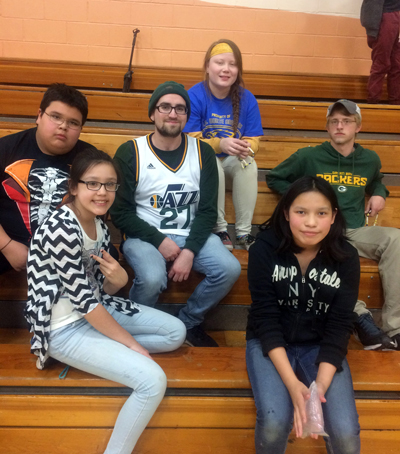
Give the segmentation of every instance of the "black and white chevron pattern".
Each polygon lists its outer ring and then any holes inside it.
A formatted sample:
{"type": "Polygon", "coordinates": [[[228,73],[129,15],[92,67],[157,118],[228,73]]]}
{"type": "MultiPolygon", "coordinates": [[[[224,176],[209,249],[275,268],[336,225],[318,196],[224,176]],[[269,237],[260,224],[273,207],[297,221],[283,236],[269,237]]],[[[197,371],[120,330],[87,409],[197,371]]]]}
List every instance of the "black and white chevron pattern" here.
{"type": "MultiPolygon", "coordinates": [[[[136,303],[122,298],[110,296],[104,292],[103,285],[104,277],[100,270],[100,265],[95,263],[95,277],[99,284],[101,298],[100,302],[94,297],[90,284],[86,275],[82,259],[83,237],[80,225],[67,207],[62,207],[52,214],[36,231],[30,245],[27,268],[28,280],[28,299],[25,311],[25,316],[30,326],[30,331],[34,334],[31,343],[31,351],[39,356],[38,367],[42,369],[47,358],[48,342],[50,330],[51,309],[64,291],[68,296],[75,309],[81,313],[86,314],[95,308],[99,303],[108,304],[124,314],[132,315],[140,310],[136,303]]],[[[104,232],[104,241],[101,247],[109,251],[110,236],[106,225],[102,222],[101,226],[104,232]]]]}

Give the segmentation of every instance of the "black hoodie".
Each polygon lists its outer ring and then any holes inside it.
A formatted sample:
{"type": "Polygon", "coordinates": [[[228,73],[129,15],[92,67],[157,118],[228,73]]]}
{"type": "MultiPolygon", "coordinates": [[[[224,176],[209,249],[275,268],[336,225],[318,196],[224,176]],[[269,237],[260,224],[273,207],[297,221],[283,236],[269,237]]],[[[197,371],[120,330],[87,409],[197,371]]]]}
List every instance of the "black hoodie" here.
{"type": "Polygon", "coordinates": [[[330,363],[340,370],[342,361],[346,355],[348,343],[355,319],[354,308],[357,299],[360,275],[360,264],[358,254],[355,248],[346,242],[343,246],[350,256],[344,262],[332,262],[322,249],[312,261],[303,277],[296,257],[292,252],[276,253],[279,241],[271,229],[267,229],[259,234],[256,241],[249,250],[248,280],[252,299],[252,304],[249,312],[246,339],[258,338],[261,342],[264,356],[274,348],[285,347],[289,344],[308,345],[320,344],[320,351],[316,363],[325,362],[330,363]]]}

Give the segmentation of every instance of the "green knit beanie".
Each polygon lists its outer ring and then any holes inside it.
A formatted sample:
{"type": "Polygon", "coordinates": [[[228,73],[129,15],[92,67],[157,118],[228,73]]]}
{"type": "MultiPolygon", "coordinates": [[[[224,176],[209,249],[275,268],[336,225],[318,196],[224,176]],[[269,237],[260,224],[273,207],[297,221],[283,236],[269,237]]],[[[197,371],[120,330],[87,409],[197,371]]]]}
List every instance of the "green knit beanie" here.
{"type": "Polygon", "coordinates": [[[159,85],[154,91],[151,97],[149,103],[148,112],[149,118],[153,113],[157,103],[160,98],[165,95],[170,94],[176,94],[181,96],[185,100],[187,109],[188,109],[187,115],[187,119],[189,119],[191,111],[190,100],[189,96],[183,85],[172,81],[168,81],[159,85]]]}

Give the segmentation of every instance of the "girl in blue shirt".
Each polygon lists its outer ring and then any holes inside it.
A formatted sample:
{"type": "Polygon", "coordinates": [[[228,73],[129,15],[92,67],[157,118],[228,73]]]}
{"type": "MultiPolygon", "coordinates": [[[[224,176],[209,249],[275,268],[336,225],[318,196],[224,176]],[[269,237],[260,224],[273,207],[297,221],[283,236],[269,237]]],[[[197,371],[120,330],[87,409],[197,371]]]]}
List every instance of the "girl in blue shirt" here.
{"type": "Polygon", "coordinates": [[[248,249],[255,239],[250,235],[252,219],[257,197],[257,166],[253,158],[259,147],[259,137],[263,135],[260,112],[255,97],[243,87],[241,52],[235,43],[226,39],[221,39],[211,45],[206,53],[204,63],[205,81],[197,84],[188,91],[191,102],[191,115],[184,131],[209,143],[216,152],[219,174],[218,217],[214,232],[219,235],[222,241],[228,249],[232,250],[232,243],[227,232],[227,223],[225,219],[225,176],[232,189],[236,220],[235,226],[236,232],[236,246],[248,249]]]}

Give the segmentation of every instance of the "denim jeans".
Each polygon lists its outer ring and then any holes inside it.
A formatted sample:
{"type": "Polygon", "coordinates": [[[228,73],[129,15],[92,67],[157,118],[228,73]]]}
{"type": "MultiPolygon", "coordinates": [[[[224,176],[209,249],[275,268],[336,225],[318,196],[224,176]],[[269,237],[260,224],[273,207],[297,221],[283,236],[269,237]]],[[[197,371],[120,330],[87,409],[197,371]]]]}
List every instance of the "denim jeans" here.
{"type": "MultiPolygon", "coordinates": [[[[165,374],[161,368],[152,360],[105,336],[92,327],[84,318],[51,332],[49,343],[49,355],[62,362],[84,371],[122,384],[134,390],[123,406],[119,414],[112,434],[104,454],[131,454],[135,444],[159,405],[164,395],[167,382],[165,374]]],[[[172,351],[178,348],[186,338],[186,331],[182,322],[173,316],[152,308],[141,307],[141,311],[131,317],[120,313],[107,306],[108,311],[120,325],[133,335],[136,340],[151,353],[172,351]]]]}
{"type": "MultiPolygon", "coordinates": [[[[205,275],[204,279],[199,283],[185,305],[180,311],[178,316],[186,326],[187,330],[199,325],[203,322],[206,313],[218,304],[221,299],[228,293],[240,275],[241,267],[237,259],[229,252],[216,235],[210,234],[206,242],[194,259],[192,269],[205,275]]],[[[128,238],[123,245],[123,254],[129,264],[135,272],[135,278],[129,294],[130,299],[140,304],[154,307],[161,292],[167,288],[168,279],[166,266],[167,262],[159,251],[151,244],[135,238],[128,238]]],[[[185,246],[186,237],[178,235],[166,235],[171,239],[181,248],[185,246]]]]}
{"type": "MultiPolygon", "coordinates": [[[[280,376],[271,360],[263,355],[259,339],[252,339],[247,342],[246,355],[247,367],[257,410],[255,436],[256,454],[283,454],[286,449],[288,437],[292,427],[294,410],[290,395],[280,376]]],[[[327,402],[322,404],[325,426],[325,430],[330,437],[325,439],[328,454],[360,454],[360,428],[355,403],[351,375],[346,358],[342,364],[343,370],[335,373],[333,380],[325,396],[327,402]]],[[[299,380],[309,387],[312,381],[317,377],[318,367],[315,363],[319,350],[319,346],[289,346],[287,350],[288,359],[299,380]]]]}

